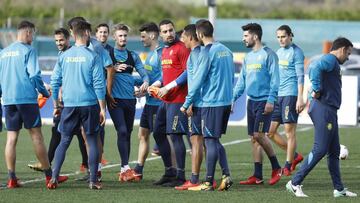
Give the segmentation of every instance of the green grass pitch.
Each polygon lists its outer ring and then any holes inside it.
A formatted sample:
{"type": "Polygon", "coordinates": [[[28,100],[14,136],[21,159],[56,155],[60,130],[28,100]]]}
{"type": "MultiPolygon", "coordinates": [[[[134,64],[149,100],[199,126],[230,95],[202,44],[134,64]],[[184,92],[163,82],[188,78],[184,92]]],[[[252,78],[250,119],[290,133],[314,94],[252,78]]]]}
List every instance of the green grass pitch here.
{"type": "MultiPolygon", "coordinates": [[[[304,200],[293,197],[285,191],[285,184],[291,177],[283,177],[280,182],[273,186],[266,184],[272,172],[269,161],[264,154],[264,176],[265,184],[258,186],[241,186],[237,183],[252,174],[253,168],[251,149],[245,127],[229,127],[228,132],[220,141],[229,144],[225,146],[234,184],[228,192],[203,192],[177,191],[173,188],[155,187],[151,184],[162,175],[164,169],[160,159],[152,159],[145,164],[143,181],[138,183],[119,183],[117,175],[119,168],[118,164],[120,160],[116,144],[116,134],[113,126],[107,126],[105,141],[105,158],[111,162],[109,167],[103,170],[103,191],[91,191],[84,182],[73,181],[84,174],[74,174],[79,168],[81,160],[76,136],[69,149],[61,173],[72,174],[67,182],[62,184],[54,191],[50,191],[45,188],[44,180],[32,182],[32,180],[44,177],[42,173],[30,170],[26,165],[36,161],[30,138],[26,131],[22,130],[18,140],[16,170],[18,178],[22,181],[29,181],[22,188],[10,190],[6,189],[0,190],[0,202],[192,202],[288,202],[293,201],[336,202],[332,195],[333,189],[325,157],[305,179],[303,190],[311,198],[304,200]],[[243,140],[240,142],[232,142],[237,140],[243,140]]],[[[360,128],[340,128],[340,142],[349,148],[349,159],[340,161],[343,183],[353,192],[360,193],[360,149],[359,144],[360,128]]],[[[298,151],[307,155],[311,149],[313,142],[313,131],[311,127],[299,126],[298,129],[304,129],[297,134],[298,138],[298,151]]],[[[132,136],[131,161],[136,160],[138,144],[137,133],[137,126],[135,126],[132,136]]],[[[4,184],[7,180],[7,173],[4,156],[0,155],[0,182],[4,184]]],[[[44,126],[43,131],[46,144],[49,145],[51,126],[44,126]]],[[[0,150],[3,154],[6,139],[6,132],[2,131],[0,135],[0,150]]],[[[284,152],[275,146],[279,161],[283,165],[286,159],[284,152]]],[[[189,152],[187,153],[186,172],[187,178],[191,174],[190,169],[191,165],[189,152]]],[[[217,165],[216,179],[219,184],[221,174],[217,165]]],[[[339,200],[359,202],[358,198],[339,200]]],[[[203,161],[201,176],[203,180],[205,170],[203,161]]],[[[150,143],[154,143],[152,137],[150,143]]]]}

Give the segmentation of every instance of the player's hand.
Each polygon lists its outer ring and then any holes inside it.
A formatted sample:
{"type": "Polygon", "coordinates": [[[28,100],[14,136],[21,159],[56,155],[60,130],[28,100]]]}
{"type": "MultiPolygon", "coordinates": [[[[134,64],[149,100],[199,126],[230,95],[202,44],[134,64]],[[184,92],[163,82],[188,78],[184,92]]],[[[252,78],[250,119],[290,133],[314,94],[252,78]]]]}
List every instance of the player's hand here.
{"type": "Polygon", "coordinates": [[[44,82],[44,86],[47,91],[48,91],[48,95],[45,95],[43,94],[44,97],[49,98],[50,97],[52,93],[51,86],[49,84],[45,83],[44,82]]]}
{"type": "Polygon", "coordinates": [[[141,94],[145,93],[149,86],[149,82],[145,81],[140,87],[140,89],[139,89],[141,94]]]}
{"type": "Polygon", "coordinates": [[[320,92],[318,92],[312,91],[311,96],[316,99],[318,99],[320,96],[320,92]]]}
{"type": "Polygon", "coordinates": [[[161,98],[165,96],[169,91],[166,87],[163,87],[159,89],[158,96],[161,97],[161,98]]]}
{"type": "Polygon", "coordinates": [[[298,98],[296,104],[296,111],[298,114],[302,112],[304,110],[305,104],[302,98],[298,98]]]}
{"type": "Polygon", "coordinates": [[[61,108],[59,107],[55,108],[54,107],[53,113],[53,117],[57,117],[61,115],[61,108]]]}
{"type": "Polygon", "coordinates": [[[122,72],[122,71],[126,70],[126,69],[128,65],[126,64],[116,64],[114,67],[114,69],[118,72],[122,72]]]}
{"type": "Polygon", "coordinates": [[[107,103],[108,107],[112,109],[116,108],[117,104],[116,100],[110,95],[106,95],[107,99],[106,97],[107,101],[107,103]]]}
{"type": "Polygon", "coordinates": [[[106,118],[105,117],[105,111],[103,108],[100,112],[100,125],[103,126],[105,125],[106,118]]]}
{"type": "Polygon", "coordinates": [[[266,115],[270,114],[273,110],[274,109],[274,105],[270,103],[266,103],[264,110],[264,113],[262,114],[266,115]]]}
{"type": "Polygon", "coordinates": [[[185,114],[186,114],[186,108],[184,108],[183,105],[180,109],[181,112],[185,114]]]}
{"type": "Polygon", "coordinates": [[[192,115],[193,117],[193,113],[192,106],[191,104],[188,109],[186,111],[187,116],[191,117],[192,115]]]}

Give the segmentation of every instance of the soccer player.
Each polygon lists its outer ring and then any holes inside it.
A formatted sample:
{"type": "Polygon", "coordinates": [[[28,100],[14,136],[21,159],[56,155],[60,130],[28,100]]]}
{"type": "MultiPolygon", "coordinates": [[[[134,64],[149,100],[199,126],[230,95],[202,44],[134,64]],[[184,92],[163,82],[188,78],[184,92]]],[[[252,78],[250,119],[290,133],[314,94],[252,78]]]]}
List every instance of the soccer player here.
{"type": "Polygon", "coordinates": [[[297,164],[303,160],[303,156],[295,151],[296,149],[296,138],[295,134],[296,130],[298,116],[303,110],[305,105],[303,99],[304,77],[304,55],[302,50],[292,42],[293,34],[291,28],[287,25],[282,25],[277,29],[276,34],[281,48],[276,52],[279,59],[279,68],[280,82],[278,95],[278,99],[274,105],[274,111],[272,114],[272,119],[268,135],[268,137],[280,147],[287,152],[286,162],[282,172],[284,176],[290,176],[292,171],[294,171],[297,164]],[[280,124],[284,124],[285,133],[287,138],[287,143],[277,131],[280,124]]]}
{"type": "Polygon", "coordinates": [[[107,43],[108,38],[110,33],[109,25],[105,23],[100,23],[102,24],[97,25],[96,30],[96,39],[102,44],[105,49],[109,52],[113,49],[113,47],[107,43]]]}
{"type": "MultiPolygon", "coordinates": [[[[36,51],[31,45],[35,32],[35,28],[34,24],[28,21],[21,21],[18,26],[17,31],[17,41],[7,47],[0,52],[0,85],[3,95],[3,100],[5,119],[7,130],[7,140],[5,148],[5,158],[7,166],[9,178],[7,188],[16,188],[22,185],[18,180],[15,173],[16,153],[16,146],[20,130],[24,126],[29,131],[36,155],[42,166],[46,177],[46,185],[52,177],[52,172],[48,158],[41,130],[41,120],[39,108],[37,102],[38,92],[46,97],[50,97],[50,93],[46,89],[42,80],[36,51]]],[[[67,180],[68,176],[58,176],[57,182],[62,182],[67,180]]]]}
{"type": "Polygon", "coordinates": [[[263,184],[262,169],[262,155],[259,151],[260,146],[264,149],[271,163],[272,169],[271,179],[269,180],[269,184],[272,185],[278,182],[281,177],[281,169],[276,156],[269,139],[265,134],[269,131],[271,116],[277,98],[279,83],[279,75],[278,58],[275,52],[261,43],[262,33],[262,29],[260,25],[256,23],[249,23],[249,24],[242,26],[243,31],[243,40],[246,46],[247,47],[253,50],[246,55],[243,63],[243,67],[241,71],[240,76],[234,90],[233,99],[233,103],[244,93],[245,88],[249,97],[247,105],[248,134],[251,138],[252,142],[254,161],[254,174],[244,181],[240,181],[240,184],[248,185],[253,184],[263,184]]]}
{"type": "MultiPolygon", "coordinates": [[[[60,114],[53,116],[53,118],[52,134],[51,138],[48,151],[48,158],[51,165],[52,162],[54,157],[55,151],[60,142],[61,138],[61,134],[57,131],[60,120],[60,114]]],[[[59,51],[58,55],[62,54],[64,52],[71,47],[70,44],[70,35],[68,31],[64,28],[59,28],[54,31],[54,37],[56,45],[59,51]]],[[[82,136],[80,129],[79,131],[75,132],[75,134],[77,137],[79,142],[79,146],[82,157],[82,163],[80,169],[84,168],[85,169],[89,168],[88,167],[88,158],[86,149],[83,137],[82,136]]],[[[41,165],[38,161],[38,163],[32,164],[28,164],[28,167],[35,170],[39,171],[43,170],[41,165]]],[[[60,105],[60,112],[63,105],[60,105]]],[[[60,97],[60,101],[62,100],[60,97]]]]}
{"type": "MultiPolygon", "coordinates": [[[[86,133],[87,141],[89,146],[88,151],[89,157],[90,181],[89,185],[90,189],[102,189],[101,183],[97,180],[97,173],[99,152],[98,139],[99,124],[105,125],[105,95],[106,89],[104,80],[103,66],[96,53],[87,48],[87,44],[90,39],[91,25],[84,21],[79,21],[72,24],[72,30],[75,40],[75,45],[61,55],[59,58],[51,78],[51,85],[53,89],[53,97],[55,106],[58,107],[60,103],[58,95],[60,86],[62,90],[64,107],[59,126],[59,130],[61,133],[61,141],[55,152],[55,160],[53,172],[53,177],[47,186],[50,190],[57,188],[57,184],[56,177],[58,176],[65,157],[66,151],[72,139],[74,130],[79,130],[81,125],[86,133]]],[[[55,110],[54,115],[60,112],[55,110]]]]}
{"type": "MultiPolygon", "coordinates": [[[[153,124],[156,118],[158,108],[161,102],[161,100],[155,98],[148,94],[146,94],[146,103],[143,109],[140,121],[140,125],[138,135],[139,141],[138,158],[138,162],[134,168],[136,180],[141,180],[143,176],[143,169],[145,162],[149,152],[149,136],[152,131],[153,133],[153,124]]],[[[149,77],[149,84],[151,84],[158,80],[160,80],[162,76],[161,69],[161,58],[162,48],[159,44],[158,38],[159,36],[159,28],[155,23],[151,22],[142,25],[139,30],[141,39],[143,46],[150,49],[145,61],[144,67],[149,77]]]]}
{"type": "MultiPolygon", "coordinates": [[[[107,42],[110,32],[110,30],[108,24],[104,23],[100,23],[96,28],[96,37],[97,41],[99,41],[104,48],[106,50],[110,53],[114,48],[110,45],[107,42]]],[[[104,147],[104,145],[105,131],[104,126],[102,126],[100,130],[100,135],[102,147],[103,150],[104,147]]],[[[105,72],[105,78],[106,78],[108,74],[112,79],[114,71],[109,70],[109,68],[107,68],[105,72]]],[[[104,157],[103,153],[104,151],[102,150],[101,157],[101,163],[102,165],[106,165],[108,162],[104,157]]]]}
{"type": "MultiPolygon", "coordinates": [[[[103,67],[106,72],[105,77],[109,79],[106,81],[107,89],[106,100],[110,107],[114,107],[115,103],[114,99],[112,98],[110,94],[112,85],[112,81],[114,70],[111,58],[109,54],[98,40],[92,37],[90,37],[90,39],[87,45],[89,49],[96,52],[96,53],[100,56],[96,58],[103,67]]],[[[99,163],[97,177],[98,175],[98,180],[101,181],[102,173],[101,174],[102,164],[102,159],[103,149],[104,137],[105,133],[104,129],[105,125],[101,126],[99,132],[100,136],[98,138],[98,144],[100,149],[99,158],[99,163]]],[[[86,19],[80,16],[79,16],[71,18],[68,22],[68,24],[71,34],[72,32],[72,24],[73,24],[79,21],[85,21],[86,23],[86,19]]],[[[80,181],[84,180],[88,181],[89,179],[89,172],[88,170],[88,174],[81,178],[77,179],[75,179],[80,181]]],[[[86,142],[86,136],[84,131],[82,127],[82,134],[85,141],[86,142]]],[[[88,145],[86,144],[87,149],[88,145]]]]}
{"type": "MultiPolygon", "coordinates": [[[[215,41],[213,36],[214,28],[210,21],[206,20],[200,20],[196,22],[196,29],[197,37],[201,43],[205,46],[203,51],[199,55],[196,69],[192,74],[189,68],[188,74],[193,76],[186,100],[181,109],[181,111],[189,110],[191,103],[195,108],[201,99],[201,121],[203,124],[199,126],[202,130],[206,149],[206,175],[205,182],[197,186],[188,188],[188,190],[197,191],[209,191],[214,190],[214,177],[217,159],[222,160],[222,180],[218,190],[222,191],[227,190],[231,187],[232,183],[228,166],[225,149],[220,142],[221,135],[226,133],[227,123],[230,115],[232,98],[232,87],[234,79],[234,71],[233,54],[227,47],[220,43],[215,41]],[[195,98],[197,93],[202,98],[195,98]]],[[[194,109],[195,114],[199,112],[194,109]]]]}
{"type": "Polygon", "coordinates": [[[175,35],[175,27],[173,22],[169,20],[163,20],[159,23],[160,35],[165,45],[161,56],[162,72],[163,73],[162,82],[158,81],[151,85],[159,87],[163,86],[159,91],[158,96],[161,97],[164,102],[160,105],[157,114],[153,135],[158,146],[165,168],[165,173],[160,180],[156,181],[153,185],[159,185],[171,187],[182,185],[185,181],[185,162],[186,150],[183,139],[183,135],[188,133],[188,121],[186,116],[180,112],[180,108],[185,100],[185,97],[187,93],[187,87],[186,80],[182,80],[183,85],[177,84],[175,80],[186,70],[186,64],[190,51],[185,46],[175,35]],[[172,165],[171,150],[167,136],[168,134],[173,142],[176,159],[177,168],[176,173],[172,165]]]}
{"type": "MultiPolygon", "coordinates": [[[[203,139],[201,125],[201,104],[200,91],[195,96],[193,105],[189,107],[187,113],[189,120],[189,129],[190,139],[192,143],[192,174],[190,180],[188,180],[182,185],[175,187],[175,189],[180,190],[186,190],[190,187],[199,186],[199,178],[200,168],[203,157],[203,139]]],[[[198,62],[199,55],[202,49],[199,41],[196,34],[196,28],[195,24],[190,24],[185,27],[181,35],[181,40],[188,49],[191,49],[191,51],[187,61],[187,83],[189,88],[191,88],[191,82],[195,80],[194,76],[196,72],[201,68],[208,68],[201,65],[207,65],[207,63],[201,64],[202,61],[198,62]]]]}
{"type": "Polygon", "coordinates": [[[305,178],[321,159],[327,154],[328,156],[328,169],[332,179],[334,189],[333,193],[334,197],[354,197],[358,194],[349,191],[344,186],[341,179],[339,164],[339,155],[340,149],[337,116],[337,111],[340,107],[341,103],[341,70],[340,65],[347,61],[352,51],[353,45],[348,39],[341,37],[336,39],[333,43],[330,53],[324,55],[319,59],[312,62],[309,66],[309,76],[311,83],[311,100],[308,112],[314,125],[314,142],[313,149],[306,158],[300,168],[290,181],[286,185],[286,189],[297,197],[308,197],[303,193],[301,184],[305,178]]]}
{"type": "Polygon", "coordinates": [[[134,78],[132,75],[134,69],[139,73],[143,80],[143,83],[140,88],[140,92],[145,92],[149,83],[149,78],[144,68],[141,60],[138,54],[133,51],[131,51],[126,48],[129,28],[126,24],[116,24],[113,28],[115,43],[115,48],[110,53],[116,72],[113,79],[113,83],[111,95],[115,100],[116,106],[113,108],[109,108],[109,112],[115,126],[117,133],[117,145],[121,160],[121,167],[119,175],[119,182],[130,181],[135,179],[135,172],[129,167],[130,143],[131,135],[133,128],[136,106],[136,99],[134,95],[134,78]]]}

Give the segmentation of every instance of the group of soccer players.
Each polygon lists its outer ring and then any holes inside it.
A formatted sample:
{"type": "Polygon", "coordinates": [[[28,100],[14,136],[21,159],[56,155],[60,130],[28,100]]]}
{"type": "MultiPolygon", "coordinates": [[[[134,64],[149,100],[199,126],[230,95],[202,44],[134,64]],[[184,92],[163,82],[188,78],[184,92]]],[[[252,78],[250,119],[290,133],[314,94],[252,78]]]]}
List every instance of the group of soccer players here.
{"type": "MultiPolygon", "coordinates": [[[[149,137],[152,132],[164,165],[164,174],[154,185],[173,187],[177,190],[210,191],[216,189],[220,191],[228,190],[233,185],[225,149],[219,139],[225,134],[229,117],[232,111],[236,111],[235,101],[246,91],[248,97],[247,108],[248,134],[251,138],[254,162],[254,174],[239,183],[245,185],[263,184],[262,165],[262,151],[266,152],[272,167],[270,185],[276,184],[283,175],[290,176],[304,157],[296,151],[296,130],[298,115],[304,108],[303,94],[304,84],[304,55],[301,49],[292,42],[294,35],[288,25],[282,25],[275,31],[281,48],[275,52],[261,43],[262,29],[258,23],[252,23],[242,26],[244,44],[252,49],[245,57],[239,78],[235,87],[233,55],[230,49],[214,39],[214,29],[209,20],[200,20],[183,28],[180,37],[176,35],[174,22],[165,19],[158,24],[149,22],[139,28],[142,44],[150,49],[144,64],[137,53],[126,48],[130,28],[124,24],[116,24],[112,30],[115,46],[106,43],[111,30],[107,24],[99,24],[96,28],[96,39],[91,37],[91,25],[83,17],[74,17],[67,23],[76,44],[70,47],[68,30],[61,28],[55,31],[55,38],[59,51],[59,57],[51,77],[51,88],[42,82],[35,49],[30,46],[36,26],[25,20],[18,25],[18,40],[0,52],[0,75],[6,126],[8,131],[5,154],[9,177],[7,188],[14,188],[22,186],[15,173],[15,149],[18,136],[23,124],[29,131],[39,163],[35,168],[43,170],[46,176],[46,188],[56,189],[59,183],[66,181],[68,177],[59,175],[67,149],[75,133],[78,137],[84,165],[88,172],[87,180],[91,189],[101,189],[101,164],[104,141],[105,109],[106,105],[117,132],[117,146],[121,161],[119,182],[141,181],[145,162],[149,151],[149,137]],[[38,94],[54,98],[54,126],[48,157],[41,131],[41,121],[37,99],[38,94]],[[130,143],[134,123],[136,98],[146,96],[146,104],[140,119],[138,162],[133,169],[129,167],[130,143]],[[184,136],[190,136],[192,154],[190,179],[185,177],[186,148],[183,140],[184,136]],[[287,152],[285,167],[281,167],[270,141],[274,142],[287,152]],[[201,183],[199,176],[204,150],[206,170],[205,181],[201,183]],[[217,185],[214,178],[217,160],[222,170],[221,182],[217,185]],[[280,124],[284,124],[287,141],[276,131],[280,124]],[[139,76],[132,75],[135,69],[139,76]],[[164,45],[159,43],[159,35],[164,45]]],[[[341,82],[339,65],[347,60],[352,48],[351,42],[345,38],[338,38],[334,42],[331,52],[310,65],[310,79],[312,83],[312,98],[309,111],[315,127],[315,141],[313,149],[291,181],[285,187],[296,196],[305,197],[299,184],[324,155],[328,153],[329,169],[334,185],[334,196],[357,196],[345,188],[341,182],[338,157],[339,153],[339,141],[336,111],[341,105],[341,82]]]]}

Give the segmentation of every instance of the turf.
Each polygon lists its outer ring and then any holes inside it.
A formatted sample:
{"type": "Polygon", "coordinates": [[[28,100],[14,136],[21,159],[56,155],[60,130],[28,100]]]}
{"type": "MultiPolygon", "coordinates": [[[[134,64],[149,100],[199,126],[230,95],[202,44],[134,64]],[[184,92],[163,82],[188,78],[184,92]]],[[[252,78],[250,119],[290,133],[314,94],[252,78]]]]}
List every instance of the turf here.
{"type": "MultiPolygon", "coordinates": [[[[227,145],[226,150],[234,184],[228,192],[201,192],[177,191],[171,188],[155,187],[151,184],[163,174],[162,160],[158,159],[148,161],[145,166],[144,173],[144,180],[139,183],[119,183],[118,178],[119,166],[113,166],[103,170],[103,191],[93,191],[89,190],[86,183],[73,181],[76,177],[80,177],[84,174],[72,175],[69,181],[60,185],[56,191],[50,191],[45,188],[44,181],[28,183],[22,188],[10,190],[8,189],[0,190],[0,202],[129,202],[256,202],[287,202],[292,201],[335,202],[332,193],[333,189],[327,166],[326,159],[322,160],[303,182],[303,190],[311,198],[306,200],[295,198],[285,191],[285,184],[291,178],[283,177],[280,182],[271,187],[267,183],[271,173],[271,169],[268,159],[264,158],[264,178],[266,182],[263,186],[241,186],[237,183],[252,174],[253,167],[250,144],[244,127],[229,127],[228,132],[222,139],[222,144],[237,140],[246,140],[240,143],[227,145]]],[[[340,142],[348,147],[350,154],[348,159],[340,161],[343,181],[347,187],[356,193],[360,193],[359,175],[360,167],[359,128],[341,128],[340,133],[340,142]]],[[[43,178],[43,174],[29,169],[26,164],[36,162],[30,138],[24,129],[18,139],[16,171],[18,176],[23,182],[39,178],[43,178]]],[[[105,149],[105,158],[113,164],[117,164],[120,160],[116,144],[116,135],[113,127],[109,126],[106,128],[105,149]]],[[[76,137],[75,137],[69,149],[61,173],[73,173],[78,170],[81,160],[76,137]]],[[[298,133],[298,151],[306,155],[311,150],[313,139],[313,130],[309,129],[298,133]]],[[[136,160],[138,144],[137,137],[137,127],[135,127],[132,138],[131,160],[136,160]]],[[[4,157],[0,155],[0,182],[5,183],[7,179],[7,174],[4,157]]],[[[46,144],[50,142],[50,126],[43,126],[46,144]]],[[[275,146],[279,161],[283,164],[285,160],[285,153],[275,146]]],[[[0,135],[0,148],[3,153],[6,139],[4,131],[0,135]]],[[[187,176],[190,176],[190,156],[188,152],[187,157],[187,176]]],[[[221,175],[217,165],[216,179],[218,183],[221,175]]],[[[339,201],[350,201],[359,202],[358,198],[352,199],[343,199],[339,201]]],[[[204,166],[201,172],[201,177],[204,178],[204,166]]],[[[300,125],[299,129],[305,127],[300,125]]]]}

